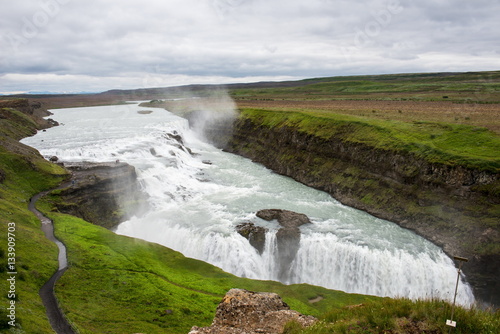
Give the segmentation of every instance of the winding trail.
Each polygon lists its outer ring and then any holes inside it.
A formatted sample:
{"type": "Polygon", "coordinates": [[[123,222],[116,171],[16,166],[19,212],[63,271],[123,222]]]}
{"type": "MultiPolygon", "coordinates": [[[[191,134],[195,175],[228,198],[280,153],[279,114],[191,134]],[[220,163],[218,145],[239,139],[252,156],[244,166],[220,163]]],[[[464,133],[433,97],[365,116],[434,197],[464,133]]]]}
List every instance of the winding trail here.
{"type": "MultiPolygon", "coordinates": [[[[53,222],[36,209],[35,205],[37,201],[51,190],[40,193],[31,198],[28,209],[35,214],[42,224],[42,230],[47,238],[58,245],[59,251],[58,259],[59,265],[58,271],[41,287],[39,294],[46,309],[46,313],[50,323],[54,331],[59,334],[76,334],[61,310],[59,307],[57,299],[55,295],[54,289],[56,281],[61,277],[68,268],[68,264],[65,245],[55,237],[54,232],[53,222]]],[[[57,188],[67,187],[70,183],[64,183],[57,188]]]]}

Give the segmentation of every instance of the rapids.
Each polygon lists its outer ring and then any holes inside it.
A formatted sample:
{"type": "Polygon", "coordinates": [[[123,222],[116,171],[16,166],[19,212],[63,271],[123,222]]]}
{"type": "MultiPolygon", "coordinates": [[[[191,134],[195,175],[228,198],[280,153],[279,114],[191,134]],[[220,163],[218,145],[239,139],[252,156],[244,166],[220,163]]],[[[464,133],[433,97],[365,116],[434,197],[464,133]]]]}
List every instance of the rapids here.
{"type": "MultiPolygon", "coordinates": [[[[55,155],[62,161],[92,161],[99,162],[120,160],[135,166],[142,190],[149,195],[150,210],[120,224],[115,233],[139,238],[158,243],[181,252],[186,256],[206,261],[238,276],[266,280],[277,280],[276,235],[278,224],[261,220],[254,215],[258,210],[273,208],[290,210],[308,215],[313,224],[301,226],[300,248],[283,283],[307,283],[348,292],[395,297],[453,299],[457,271],[451,259],[438,247],[413,233],[394,224],[341,204],[325,193],[305,186],[241,157],[224,152],[207,143],[189,128],[187,121],[161,109],[139,107],[138,104],[112,106],[76,108],[54,110],[52,118],[63,124],[22,140],[25,144],[35,147],[47,158],[55,155]],[[237,224],[250,221],[269,228],[264,251],[261,255],[234,229],[237,224]],[[137,113],[145,109],[152,110],[151,114],[137,113]]],[[[469,305],[474,302],[472,290],[462,277],[457,298],[458,304],[469,305]]]]}

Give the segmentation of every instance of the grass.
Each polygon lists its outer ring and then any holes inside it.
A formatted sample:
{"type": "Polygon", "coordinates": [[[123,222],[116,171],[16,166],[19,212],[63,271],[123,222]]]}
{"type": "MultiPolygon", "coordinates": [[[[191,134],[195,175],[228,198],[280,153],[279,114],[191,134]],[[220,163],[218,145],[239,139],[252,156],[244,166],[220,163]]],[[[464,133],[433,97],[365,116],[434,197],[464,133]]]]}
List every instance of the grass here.
{"type": "Polygon", "coordinates": [[[428,161],[450,165],[460,165],[470,168],[495,172],[500,171],[500,159],[498,155],[500,151],[500,137],[487,129],[472,126],[430,122],[404,122],[373,119],[320,111],[281,111],[249,108],[241,110],[241,117],[251,119],[257,124],[272,128],[287,127],[296,128],[303,132],[326,139],[339,139],[345,141],[362,144],[379,149],[400,151],[413,154],[428,161]]]}
{"type": "Polygon", "coordinates": [[[10,108],[0,108],[0,128],[0,134],[4,136],[9,137],[16,140],[29,136],[33,134],[37,125],[35,121],[25,114],[17,110],[10,108]]]}
{"type": "Polygon", "coordinates": [[[38,294],[40,288],[58,268],[57,261],[57,247],[45,238],[40,228],[40,223],[28,209],[29,200],[34,194],[57,185],[65,177],[66,172],[58,166],[48,162],[39,155],[37,151],[17,142],[21,138],[36,132],[37,123],[28,115],[11,108],[0,108],[0,229],[2,237],[0,244],[0,272],[2,276],[0,287],[2,294],[0,298],[0,332],[48,333],[52,330],[45,314],[45,309],[38,294]],[[10,290],[6,280],[7,272],[12,271],[7,266],[9,252],[7,240],[8,232],[14,233],[15,243],[15,275],[16,289],[14,298],[10,298],[6,292],[10,290]],[[7,318],[7,309],[11,299],[15,300],[16,312],[15,327],[11,327],[8,323],[11,319],[7,318]],[[15,232],[11,229],[15,224],[15,232]]]}
{"type": "Polygon", "coordinates": [[[229,87],[229,91],[240,109],[252,108],[279,111],[326,111],[332,113],[356,116],[373,119],[392,120],[407,122],[421,121],[471,125],[485,127],[500,135],[500,71],[456,73],[434,73],[383,75],[317,78],[285,83],[277,83],[273,86],[256,85],[251,87],[229,87]]]}
{"type": "Polygon", "coordinates": [[[500,71],[491,71],[489,72],[448,73],[398,74],[338,77],[315,78],[292,82],[286,85],[278,85],[269,88],[259,87],[231,89],[231,95],[237,99],[244,98],[267,99],[273,100],[278,99],[361,99],[402,101],[400,100],[423,101],[452,101],[458,103],[500,103],[500,71]]]}
{"type": "MultiPolygon", "coordinates": [[[[449,329],[445,321],[451,317],[451,304],[437,300],[423,300],[413,301],[406,299],[388,299],[388,298],[354,306],[335,309],[322,315],[319,323],[307,329],[303,329],[296,323],[288,323],[284,333],[293,334],[350,333],[354,334],[383,333],[437,333],[447,333],[449,329]]],[[[456,306],[453,320],[457,322],[457,327],[451,331],[458,334],[463,333],[492,334],[500,332],[500,313],[489,310],[481,310],[476,308],[468,309],[456,306]]]]}
{"type": "MultiPolygon", "coordinates": [[[[38,295],[39,289],[57,269],[57,247],[45,238],[40,228],[40,223],[27,207],[31,196],[60,182],[64,176],[64,171],[56,166],[45,161],[42,157],[36,158],[28,158],[8,151],[0,145],[0,168],[5,174],[5,180],[0,185],[0,229],[2,237],[0,244],[0,259],[2,263],[0,270],[1,276],[6,278],[8,270],[6,265],[8,252],[7,245],[7,235],[9,223],[15,223],[16,285],[16,328],[26,333],[49,333],[51,328],[45,315],[45,309],[38,295]]],[[[9,291],[6,279],[2,279],[0,288],[3,292],[0,301],[0,331],[14,329],[7,323],[10,319],[6,318],[6,308],[9,304],[9,298],[5,292],[9,291]]]]}

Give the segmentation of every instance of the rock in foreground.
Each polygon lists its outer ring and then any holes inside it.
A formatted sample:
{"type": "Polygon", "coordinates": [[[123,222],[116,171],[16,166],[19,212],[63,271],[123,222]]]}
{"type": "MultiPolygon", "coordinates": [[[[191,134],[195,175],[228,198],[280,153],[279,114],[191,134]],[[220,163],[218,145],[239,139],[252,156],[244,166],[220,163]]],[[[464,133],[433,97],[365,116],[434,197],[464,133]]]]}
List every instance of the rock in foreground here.
{"type": "Polygon", "coordinates": [[[197,327],[193,327],[189,334],[258,334],[276,334],[283,333],[285,324],[291,321],[296,321],[306,328],[314,323],[318,320],[311,316],[305,316],[296,311],[290,310],[289,306],[282,300],[280,296],[274,293],[261,293],[253,292],[241,289],[231,289],[224,297],[220,304],[218,305],[215,317],[211,326],[202,328],[197,327]]]}

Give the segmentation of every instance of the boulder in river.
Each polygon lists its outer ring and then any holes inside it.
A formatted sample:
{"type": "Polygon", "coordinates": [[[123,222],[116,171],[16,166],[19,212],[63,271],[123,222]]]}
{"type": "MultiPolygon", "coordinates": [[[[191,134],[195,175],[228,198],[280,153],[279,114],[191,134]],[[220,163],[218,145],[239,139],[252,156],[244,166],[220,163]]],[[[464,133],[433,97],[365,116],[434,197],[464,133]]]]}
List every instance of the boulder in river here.
{"type": "Polygon", "coordinates": [[[242,223],[236,226],[236,230],[239,234],[248,239],[250,243],[253,247],[257,249],[260,254],[264,251],[266,235],[268,229],[260,226],[256,226],[254,223],[246,222],[247,223],[242,223]]]}
{"type": "Polygon", "coordinates": [[[279,224],[285,228],[297,228],[302,225],[311,223],[308,217],[304,214],[293,212],[293,211],[277,209],[265,209],[263,210],[257,211],[256,216],[267,221],[277,220],[279,224]]]}
{"type": "Polygon", "coordinates": [[[297,213],[292,211],[277,209],[265,209],[257,212],[256,216],[267,221],[277,220],[281,227],[276,234],[278,254],[277,254],[279,267],[278,270],[278,277],[280,281],[286,281],[289,276],[290,267],[299,249],[301,235],[299,227],[305,224],[309,224],[311,223],[309,219],[305,214],[297,213]]]}

